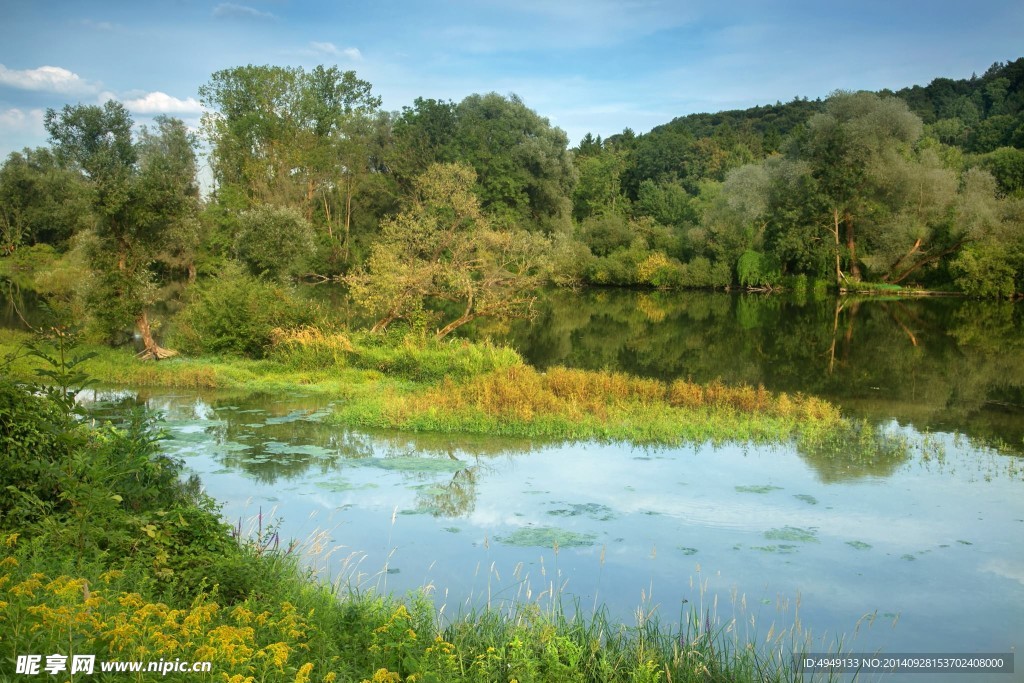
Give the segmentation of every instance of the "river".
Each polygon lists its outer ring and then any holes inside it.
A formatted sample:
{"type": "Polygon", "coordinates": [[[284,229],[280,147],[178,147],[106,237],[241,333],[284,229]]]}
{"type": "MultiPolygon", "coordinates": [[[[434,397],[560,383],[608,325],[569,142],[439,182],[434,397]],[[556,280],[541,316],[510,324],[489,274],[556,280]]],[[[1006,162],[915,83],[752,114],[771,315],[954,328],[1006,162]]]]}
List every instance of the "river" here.
{"type": "MultiPolygon", "coordinates": [[[[602,607],[626,623],[654,617],[672,623],[690,608],[745,637],[786,645],[798,626],[813,650],[900,653],[1007,653],[1020,648],[1024,634],[1024,316],[1021,305],[953,299],[807,299],[714,293],[656,293],[593,290],[545,294],[531,323],[479,325],[465,334],[509,341],[533,364],[617,369],[647,376],[747,383],[827,397],[854,418],[871,420],[908,446],[891,457],[860,458],[854,443],[846,454],[802,452],[793,445],[693,444],[677,448],[640,448],[621,443],[547,443],[493,438],[357,432],[327,425],[331,403],[305,395],[268,396],[139,390],[119,397],[144,402],[164,415],[168,452],[181,457],[223,507],[224,516],[249,532],[295,539],[323,580],[361,589],[402,592],[426,588],[447,617],[483,604],[506,607],[529,600],[589,612],[602,607]]],[[[1024,680],[1024,663],[1014,676],[992,675],[991,681],[1024,680]]],[[[986,680],[954,674],[927,680],[986,680]]]]}

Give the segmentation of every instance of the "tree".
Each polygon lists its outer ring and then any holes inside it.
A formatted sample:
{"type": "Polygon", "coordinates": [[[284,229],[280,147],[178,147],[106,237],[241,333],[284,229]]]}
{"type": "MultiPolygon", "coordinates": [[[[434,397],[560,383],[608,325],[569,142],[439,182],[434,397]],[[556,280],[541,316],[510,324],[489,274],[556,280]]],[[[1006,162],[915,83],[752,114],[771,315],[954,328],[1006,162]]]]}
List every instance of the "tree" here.
{"type": "Polygon", "coordinates": [[[429,309],[432,303],[448,301],[458,307],[457,317],[440,321],[434,336],[440,340],[463,325],[484,316],[502,319],[526,316],[530,313],[534,297],[532,292],[540,282],[543,263],[549,245],[547,239],[518,230],[494,228],[473,191],[476,179],[473,169],[461,164],[435,164],[416,180],[413,200],[406,210],[382,223],[380,240],[373,245],[367,265],[347,278],[354,301],[376,319],[372,331],[381,331],[396,320],[403,319],[415,324],[440,317],[429,309]]]}
{"type": "Polygon", "coordinates": [[[94,312],[103,322],[109,336],[131,320],[145,343],[141,357],[155,359],[168,357],[175,352],[159,347],[153,338],[147,310],[152,295],[150,263],[157,252],[167,244],[176,227],[188,221],[198,209],[193,171],[195,167],[193,143],[181,122],[173,119],[159,119],[156,133],[145,132],[139,144],[132,142],[132,120],[126,109],[119,102],[109,101],[101,107],[92,105],[65,106],[61,112],[49,109],[44,120],[57,158],[82,174],[91,189],[96,223],[97,247],[92,264],[97,276],[93,298],[94,312]]]}
{"type": "Polygon", "coordinates": [[[289,273],[298,274],[295,270],[312,249],[313,239],[312,227],[298,211],[292,208],[275,206],[262,206],[242,212],[239,218],[239,233],[236,239],[235,250],[238,257],[249,269],[253,275],[278,279],[289,273]]]}
{"type": "Polygon", "coordinates": [[[856,216],[861,212],[872,181],[870,169],[879,163],[879,157],[897,148],[907,148],[920,137],[923,125],[919,117],[910,112],[905,102],[894,98],[883,98],[868,92],[836,92],[828,99],[824,112],[811,116],[804,135],[797,143],[799,157],[806,161],[829,208],[831,232],[835,249],[835,274],[838,286],[842,286],[844,278],[841,266],[841,227],[844,234],[848,261],[853,278],[858,281],[861,275],[857,253],[856,216]]]}
{"type": "Polygon", "coordinates": [[[476,193],[484,210],[503,223],[550,234],[570,231],[571,195],[577,179],[566,134],[526,106],[519,97],[490,93],[470,95],[456,105],[450,102],[417,99],[414,108],[407,108],[395,122],[396,147],[389,166],[398,175],[400,184],[408,187],[430,164],[459,162],[471,165],[476,173],[476,193]]]}
{"type": "Polygon", "coordinates": [[[338,244],[344,262],[348,262],[355,195],[378,170],[380,151],[374,147],[379,120],[380,98],[372,94],[371,84],[357,78],[355,72],[319,66],[308,72],[295,68],[250,65],[216,72],[209,83],[200,88],[201,101],[212,110],[203,117],[203,126],[213,146],[213,168],[220,192],[239,193],[247,198],[249,206],[271,204],[298,209],[307,221],[322,229],[331,245],[338,244]]]}
{"type": "Polygon", "coordinates": [[[620,178],[626,167],[626,158],[624,153],[611,150],[603,150],[583,156],[577,162],[579,178],[573,197],[573,213],[576,220],[583,220],[587,217],[626,212],[628,200],[622,195],[620,178]]]}
{"type": "Polygon", "coordinates": [[[63,167],[48,148],[28,149],[11,154],[0,169],[0,250],[10,252],[20,245],[46,244],[61,246],[76,233],[90,225],[92,217],[88,186],[80,174],[63,167]]]}

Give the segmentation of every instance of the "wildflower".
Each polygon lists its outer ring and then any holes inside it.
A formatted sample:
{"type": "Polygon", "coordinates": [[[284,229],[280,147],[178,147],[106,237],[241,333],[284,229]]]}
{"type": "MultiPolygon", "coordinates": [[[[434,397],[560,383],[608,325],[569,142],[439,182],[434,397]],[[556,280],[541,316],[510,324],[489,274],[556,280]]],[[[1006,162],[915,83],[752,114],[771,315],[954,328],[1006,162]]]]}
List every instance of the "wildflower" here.
{"type": "Polygon", "coordinates": [[[5,538],[4,545],[7,547],[13,547],[16,543],[21,533],[12,533],[5,538]]]}
{"type": "Polygon", "coordinates": [[[42,586],[42,582],[33,574],[31,577],[12,587],[9,592],[14,595],[20,597],[26,597],[35,598],[35,594],[34,591],[42,586]]]}
{"type": "Polygon", "coordinates": [[[122,578],[124,574],[124,572],[120,570],[110,570],[100,574],[99,579],[105,583],[109,584],[114,580],[122,578]]]}
{"type": "Polygon", "coordinates": [[[300,667],[295,679],[295,683],[307,683],[308,681],[314,665],[308,661],[300,667]]]}
{"type": "Polygon", "coordinates": [[[118,601],[121,606],[127,608],[141,608],[145,603],[142,598],[138,593],[127,593],[118,598],[118,601]]]}
{"type": "Polygon", "coordinates": [[[287,661],[291,650],[287,644],[282,642],[268,644],[263,651],[270,655],[275,666],[281,669],[287,661]]]}
{"type": "Polygon", "coordinates": [[[20,566],[18,562],[13,556],[9,556],[0,561],[0,567],[15,567],[20,566]]]}

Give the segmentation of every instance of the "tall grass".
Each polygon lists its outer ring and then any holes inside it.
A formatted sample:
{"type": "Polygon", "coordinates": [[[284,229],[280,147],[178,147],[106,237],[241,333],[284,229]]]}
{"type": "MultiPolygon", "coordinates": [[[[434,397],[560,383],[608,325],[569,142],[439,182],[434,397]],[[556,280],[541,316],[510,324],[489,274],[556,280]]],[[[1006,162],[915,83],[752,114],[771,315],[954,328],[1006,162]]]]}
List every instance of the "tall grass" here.
{"type": "Polygon", "coordinates": [[[791,439],[806,430],[820,431],[840,428],[846,425],[837,408],[820,399],[800,395],[774,394],[761,387],[729,387],[717,382],[702,386],[681,379],[670,383],[612,372],[553,368],[544,373],[523,364],[475,376],[461,382],[449,378],[415,392],[381,394],[368,401],[354,401],[339,407],[334,417],[337,422],[367,427],[425,431],[460,432],[563,439],[612,439],[646,443],[676,444],[680,442],[738,440],[777,441],[791,439]]]}
{"type": "MultiPolygon", "coordinates": [[[[815,397],[766,391],[765,387],[729,386],[717,381],[702,385],[685,380],[666,382],[614,372],[552,368],[542,372],[524,364],[516,351],[488,343],[420,340],[407,336],[384,337],[362,333],[345,334],[309,327],[274,331],[272,348],[264,360],[229,357],[178,358],[154,363],[135,360],[129,351],[97,347],[82,347],[95,355],[82,366],[98,382],[110,385],[241,390],[256,393],[300,392],[321,394],[338,400],[332,420],[346,426],[444,433],[466,433],[566,440],[615,440],[659,444],[737,440],[777,442],[810,438],[809,443],[843,441],[851,426],[834,405],[815,397]]],[[[14,375],[29,378],[40,366],[38,359],[23,355],[9,366],[14,375]]],[[[0,332],[0,353],[15,353],[28,336],[0,332]]]]}

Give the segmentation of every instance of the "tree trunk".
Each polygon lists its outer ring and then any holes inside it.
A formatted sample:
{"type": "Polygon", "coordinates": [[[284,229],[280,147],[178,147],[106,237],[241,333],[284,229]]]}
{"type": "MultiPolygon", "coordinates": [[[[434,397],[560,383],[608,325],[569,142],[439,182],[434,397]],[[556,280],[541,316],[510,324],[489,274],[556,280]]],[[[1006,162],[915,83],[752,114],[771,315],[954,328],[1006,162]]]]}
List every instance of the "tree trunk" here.
{"type": "Polygon", "coordinates": [[[850,257],[850,263],[851,275],[855,281],[861,281],[861,272],[857,261],[856,252],[854,223],[852,214],[848,210],[844,212],[844,222],[847,246],[850,257]]]}
{"type": "Polygon", "coordinates": [[[353,186],[353,182],[350,175],[346,185],[346,209],[344,229],[344,236],[343,258],[347,265],[349,258],[349,245],[352,210],[351,206],[352,202],[353,186]]]}
{"type": "Polygon", "coordinates": [[[147,312],[144,308],[136,320],[136,325],[142,338],[144,345],[144,349],[137,355],[140,359],[147,360],[158,360],[168,358],[177,355],[176,351],[163,348],[157,345],[152,335],[151,327],[148,318],[147,312]]]}
{"type": "Polygon", "coordinates": [[[841,268],[840,251],[840,215],[837,207],[833,211],[833,223],[832,230],[834,241],[835,268],[837,287],[842,287],[843,280],[843,276],[841,268]]]}
{"type": "Polygon", "coordinates": [[[194,262],[189,262],[187,268],[187,272],[188,284],[194,284],[197,276],[196,267],[194,262]]]}

